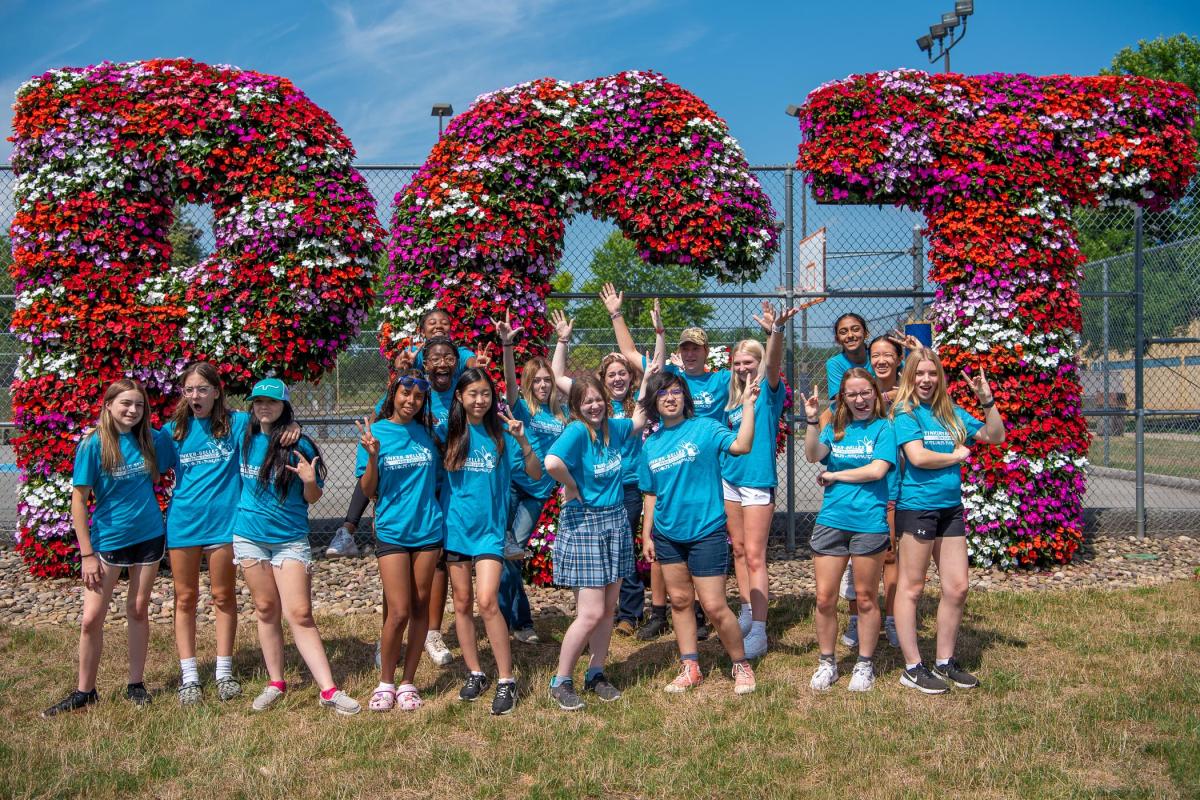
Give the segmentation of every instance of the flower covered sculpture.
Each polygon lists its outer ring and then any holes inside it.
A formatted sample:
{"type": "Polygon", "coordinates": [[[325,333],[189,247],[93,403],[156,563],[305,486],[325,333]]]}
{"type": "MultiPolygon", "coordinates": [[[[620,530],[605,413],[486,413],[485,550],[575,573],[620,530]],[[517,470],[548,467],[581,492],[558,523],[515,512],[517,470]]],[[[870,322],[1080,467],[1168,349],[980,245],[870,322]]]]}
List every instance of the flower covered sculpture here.
{"type": "Polygon", "coordinates": [[[495,336],[489,320],[508,312],[524,326],[517,357],[542,350],[541,342],[549,333],[544,301],[562,251],[566,225],[574,213],[585,212],[613,221],[634,244],[646,262],[689,265],[702,275],[729,281],[755,279],[778,246],[778,231],[771,206],[724,122],[700,99],[652,72],[628,72],[578,83],[542,79],[483,95],[453,121],[411,183],[396,196],[389,251],[391,270],[381,290],[381,350],[388,355],[410,339],[421,314],[435,305],[452,313],[454,336],[470,342],[495,336]]]}
{"type": "Polygon", "coordinates": [[[202,358],[219,366],[233,391],[267,373],[293,380],[317,379],[334,361],[367,314],[382,235],[366,183],[352,166],[353,148],[334,120],[284,78],[185,60],[158,60],[52,70],[20,86],[15,108],[13,166],[17,175],[16,214],[11,227],[17,300],[12,329],[27,346],[13,386],[14,418],[23,433],[14,441],[23,483],[19,503],[18,547],[35,575],[64,575],[72,569],[76,554],[69,513],[71,461],[80,433],[95,421],[103,388],[117,377],[133,377],[147,386],[157,415],[170,404],[175,379],[185,362],[202,358]],[[167,233],[179,202],[211,204],[216,249],[198,264],[172,269],[167,233]]]}
{"type": "Polygon", "coordinates": [[[1140,78],[1004,75],[967,76],[902,70],[849,77],[811,92],[799,118],[803,137],[797,166],[805,171],[818,201],[905,205],[926,213],[932,278],[938,285],[931,312],[939,351],[956,401],[970,410],[975,400],[959,374],[963,368],[986,368],[1009,430],[1003,448],[978,447],[965,466],[964,494],[972,557],[977,563],[1040,564],[1068,561],[1080,544],[1088,430],[1081,412],[1081,390],[1076,361],[1081,322],[1078,283],[1082,261],[1070,215],[1072,208],[1117,202],[1160,208],[1182,193],[1195,170],[1196,145],[1189,134],[1197,98],[1185,86],[1140,78]]]}

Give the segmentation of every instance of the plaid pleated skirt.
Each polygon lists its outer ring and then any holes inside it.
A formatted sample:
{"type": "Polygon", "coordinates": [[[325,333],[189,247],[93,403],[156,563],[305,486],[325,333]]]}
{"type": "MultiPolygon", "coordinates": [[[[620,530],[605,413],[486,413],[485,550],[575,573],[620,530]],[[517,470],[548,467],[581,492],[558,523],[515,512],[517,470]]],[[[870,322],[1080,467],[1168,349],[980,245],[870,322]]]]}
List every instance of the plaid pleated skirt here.
{"type": "Polygon", "coordinates": [[[562,509],[553,547],[554,581],[558,585],[576,588],[589,587],[601,587],[633,575],[635,568],[632,537],[626,512],[623,504],[597,508],[586,507],[574,500],[562,509]]]}

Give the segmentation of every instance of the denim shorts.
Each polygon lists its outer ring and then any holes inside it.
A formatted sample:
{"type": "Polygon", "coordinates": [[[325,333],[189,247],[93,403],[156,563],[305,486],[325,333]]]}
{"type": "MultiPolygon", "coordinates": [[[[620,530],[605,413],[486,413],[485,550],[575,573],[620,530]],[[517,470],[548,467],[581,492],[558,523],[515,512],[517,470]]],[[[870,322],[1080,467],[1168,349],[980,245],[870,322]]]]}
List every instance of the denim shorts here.
{"type": "Polygon", "coordinates": [[[244,566],[267,560],[273,567],[281,567],[286,560],[296,560],[311,571],[312,563],[311,550],[307,536],[302,538],[280,543],[260,542],[254,541],[235,535],[233,539],[234,556],[236,561],[244,566]]]}
{"type": "Polygon", "coordinates": [[[704,577],[725,576],[728,572],[730,548],[727,529],[723,526],[713,532],[697,540],[689,542],[676,542],[665,537],[656,530],[653,534],[656,561],[664,565],[686,563],[691,577],[704,577]]]}

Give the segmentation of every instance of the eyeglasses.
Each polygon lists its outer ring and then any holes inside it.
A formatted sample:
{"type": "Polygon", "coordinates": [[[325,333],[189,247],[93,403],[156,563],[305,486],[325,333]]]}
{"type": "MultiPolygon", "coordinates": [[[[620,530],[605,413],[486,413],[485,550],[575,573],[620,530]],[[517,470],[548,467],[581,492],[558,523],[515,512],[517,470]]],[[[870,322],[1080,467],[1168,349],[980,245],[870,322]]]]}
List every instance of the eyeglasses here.
{"type": "Polygon", "coordinates": [[[424,360],[427,365],[442,364],[447,364],[454,363],[458,360],[456,355],[440,355],[442,356],[429,355],[424,360]]]}
{"type": "Polygon", "coordinates": [[[189,386],[183,388],[182,393],[186,396],[196,396],[203,397],[208,395],[214,391],[212,386],[189,386]]]}
{"type": "Polygon", "coordinates": [[[852,400],[865,399],[870,398],[874,396],[874,392],[868,391],[864,392],[846,393],[846,397],[852,400]]]}
{"type": "Polygon", "coordinates": [[[661,389],[656,392],[656,396],[660,398],[667,397],[683,397],[683,390],[678,388],[671,388],[669,389],[661,389]]]}
{"type": "Polygon", "coordinates": [[[429,382],[423,379],[410,376],[401,376],[396,380],[397,385],[409,389],[416,388],[423,392],[428,392],[430,386],[429,382]]]}

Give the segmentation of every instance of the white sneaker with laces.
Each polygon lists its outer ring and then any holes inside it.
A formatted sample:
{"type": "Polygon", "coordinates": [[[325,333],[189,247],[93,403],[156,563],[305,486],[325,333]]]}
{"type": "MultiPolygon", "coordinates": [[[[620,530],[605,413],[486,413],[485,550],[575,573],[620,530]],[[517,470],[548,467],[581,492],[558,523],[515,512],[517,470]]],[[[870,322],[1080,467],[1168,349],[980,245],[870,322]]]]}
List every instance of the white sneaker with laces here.
{"type": "Polygon", "coordinates": [[[268,709],[284,696],[284,692],[272,685],[268,684],[257,697],[253,700],[252,705],[253,711],[262,711],[268,709]]]}
{"type": "Polygon", "coordinates": [[[858,615],[851,615],[846,629],[841,637],[841,641],[845,646],[853,648],[858,646],[859,641],[858,626],[858,615]]]}
{"type": "Polygon", "coordinates": [[[427,633],[425,645],[426,651],[432,661],[439,666],[446,666],[453,660],[453,656],[446,645],[440,630],[432,630],[427,633]]]}
{"type": "Polygon", "coordinates": [[[362,554],[355,542],[353,536],[347,527],[343,526],[338,528],[325,554],[327,558],[358,557],[362,554]]]}
{"type": "Polygon", "coordinates": [[[836,662],[820,661],[817,669],[812,676],[810,683],[810,688],[815,691],[827,691],[837,680],[839,676],[836,662]]]}
{"type": "Polygon", "coordinates": [[[865,692],[871,690],[875,681],[875,676],[872,663],[865,661],[857,661],[854,667],[848,689],[849,691],[858,692],[865,692]]]}

